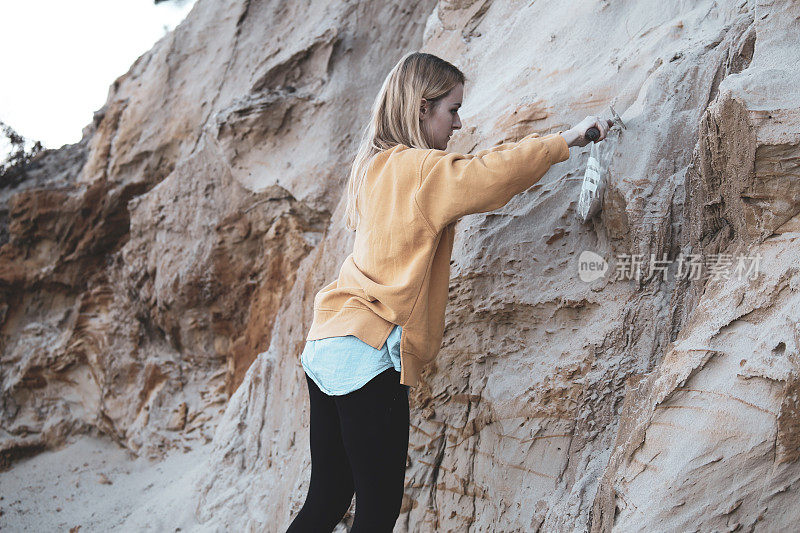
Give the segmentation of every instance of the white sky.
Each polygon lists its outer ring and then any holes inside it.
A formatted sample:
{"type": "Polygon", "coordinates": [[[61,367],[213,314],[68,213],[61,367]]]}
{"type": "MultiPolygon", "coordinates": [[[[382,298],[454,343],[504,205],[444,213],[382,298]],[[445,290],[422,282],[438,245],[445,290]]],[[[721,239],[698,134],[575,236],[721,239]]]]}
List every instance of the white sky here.
{"type": "MultiPolygon", "coordinates": [[[[107,98],[109,87],[115,79],[126,72],[137,58],[151,48],[153,44],[182,21],[194,5],[195,0],[175,0],[156,5],[153,0],[0,0],[0,119],[29,141],[27,149],[38,139],[47,148],[56,148],[80,141],[82,128],[91,122],[94,112],[102,107],[107,98]]],[[[6,159],[10,146],[0,131],[0,160],[6,159]]]]}

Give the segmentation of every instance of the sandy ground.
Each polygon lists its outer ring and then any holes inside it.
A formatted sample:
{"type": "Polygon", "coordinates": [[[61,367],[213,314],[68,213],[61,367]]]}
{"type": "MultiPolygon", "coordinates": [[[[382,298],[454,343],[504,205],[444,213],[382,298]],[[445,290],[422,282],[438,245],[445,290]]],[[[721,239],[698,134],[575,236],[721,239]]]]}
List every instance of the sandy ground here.
{"type": "Polygon", "coordinates": [[[188,452],[172,451],[163,461],[153,462],[143,458],[131,460],[125,450],[109,440],[83,436],[61,449],[47,452],[19,461],[8,471],[0,473],[0,531],[7,531],[144,531],[185,531],[193,521],[193,509],[190,501],[194,477],[207,452],[201,446],[188,452]]]}

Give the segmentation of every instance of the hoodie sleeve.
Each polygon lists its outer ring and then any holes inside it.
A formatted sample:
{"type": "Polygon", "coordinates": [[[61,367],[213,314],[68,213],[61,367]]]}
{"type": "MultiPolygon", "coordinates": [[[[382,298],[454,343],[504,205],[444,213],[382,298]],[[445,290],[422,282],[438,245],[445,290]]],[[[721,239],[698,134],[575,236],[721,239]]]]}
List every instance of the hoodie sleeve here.
{"type": "Polygon", "coordinates": [[[415,195],[417,206],[433,232],[436,233],[452,222],[468,214],[487,212],[502,207],[517,194],[523,192],[538,181],[553,164],[567,160],[570,154],[568,144],[559,132],[542,137],[535,132],[516,142],[503,144],[471,154],[450,153],[440,150],[429,150],[422,160],[420,167],[419,185],[415,195]]]}

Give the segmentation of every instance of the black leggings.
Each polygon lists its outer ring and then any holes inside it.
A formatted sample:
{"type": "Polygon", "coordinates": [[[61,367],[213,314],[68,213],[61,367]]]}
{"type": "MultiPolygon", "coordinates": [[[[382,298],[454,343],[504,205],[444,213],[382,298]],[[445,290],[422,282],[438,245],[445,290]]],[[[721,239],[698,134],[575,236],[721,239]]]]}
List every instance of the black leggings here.
{"type": "Polygon", "coordinates": [[[330,396],[322,392],[313,380],[306,375],[310,399],[310,446],[312,463],[310,485],[304,505],[289,527],[286,533],[313,533],[330,532],[340,522],[351,503],[354,491],[356,495],[355,517],[351,533],[373,533],[391,532],[399,514],[402,501],[409,436],[409,416],[408,387],[399,383],[400,372],[390,367],[356,390],[344,395],[330,396]]]}

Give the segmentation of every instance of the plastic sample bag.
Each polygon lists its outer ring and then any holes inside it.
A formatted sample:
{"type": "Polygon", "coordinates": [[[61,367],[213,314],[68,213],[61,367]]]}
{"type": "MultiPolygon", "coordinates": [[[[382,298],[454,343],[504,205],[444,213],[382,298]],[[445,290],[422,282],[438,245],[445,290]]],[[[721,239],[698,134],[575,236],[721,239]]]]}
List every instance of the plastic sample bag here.
{"type": "Polygon", "coordinates": [[[602,199],[605,188],[610,160],[619,132],[615,129],[610,129],[603,141],[590,143],[590,152],[578,202],[576,214],[581,223],[586,223],[600,211],[602,204],[602,199]]]}

